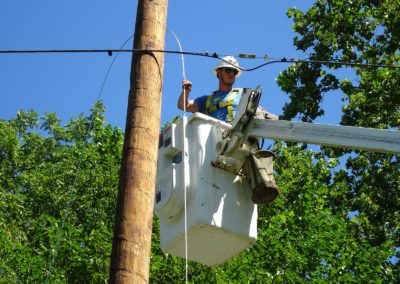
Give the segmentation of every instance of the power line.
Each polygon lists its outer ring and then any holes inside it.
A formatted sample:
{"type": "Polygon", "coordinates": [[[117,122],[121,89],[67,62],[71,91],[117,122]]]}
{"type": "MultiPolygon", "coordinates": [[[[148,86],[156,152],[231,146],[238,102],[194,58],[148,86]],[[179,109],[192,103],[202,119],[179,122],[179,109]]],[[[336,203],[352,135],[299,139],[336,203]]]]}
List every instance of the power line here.
{"type": "Polygon", "coordinates": [[[257,66],[253,68],[245,69],[242,71],[253,71],[262,67],[275,63],[298,63],[315,64],[328,65],[349,66],[365,68],[367,67],[376,68],[400,69],[400,66],[395,65],[379,64],[364,63],[350,62],[335,60],[329,61],[331,60],[304,60],[292,58],[288,59],[287,58],[283,58],[281,59],[274,59],[270,61],[257,66]]]}
{"type": "Polygon", "coordinates": [[[218,58],[218,55],[215,53],[211,54],[207,52],[188,52],[182,51],[166,50],[144,49],[61,49],[59,50],[0,50],[0,54],[20,54],[43,53],[107,53],[110,57],[113,52],[126,52],[130,53],[137,52],[160,52],[172,54],[181,54],[201,56],[211,57],[218,58]]]}
{"type": "MultiPolygon", "coordinates": [[[[124,52],[128,53],[141,52],[147,53],[156,52],[160,52],[168,54],[175,54],[199,56],[223,60],[222,55],[218,55],[217,53],[201,52],[193,52],[173,50],[142,49],[61,49],[59,50],[0,50],[0,54],[23,54],[46,53],[106,53],[110,56],[112,56],[113,52],[124,52]]],[[[318,64],[327,65],[348,66],[364,68],[377,68],[400,69],[400,65],[378,64],[368,63],[350,62],[338,60],[320,60],[288,58],[284,57],[280,59],[266,59],[263,56],[264,60],[269,60],[269,61],[251,68],[238,67],[243,71],[253,71],[265,66],[276,63],[297,63],[318,64]]],[[[249,54],[241,53],[237,57],[251,59],[260,59],[254,54],[249,54]]]]}

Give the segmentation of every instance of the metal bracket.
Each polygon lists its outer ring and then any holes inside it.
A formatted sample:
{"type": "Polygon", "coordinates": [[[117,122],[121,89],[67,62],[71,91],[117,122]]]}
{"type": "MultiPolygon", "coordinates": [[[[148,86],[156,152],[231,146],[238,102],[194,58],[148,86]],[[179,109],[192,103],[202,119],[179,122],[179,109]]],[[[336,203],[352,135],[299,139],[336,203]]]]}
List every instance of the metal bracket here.
{"type": "Polygon", "coordinates": [[[259,85],[256,89],[244,89],[238,107],[235,117],[232,123],[232,128],[223,135],[223,141],[221,149],[217,157],[212,163],[214,166],[219,167],[232,172],[239,173],[246,157],[250,154],[251,151],[257,147],[257,140],[254,139],[248,140],[248,134],[252,126],[254,117],[256,113],[262,93],[262,89],[259,85]]]}

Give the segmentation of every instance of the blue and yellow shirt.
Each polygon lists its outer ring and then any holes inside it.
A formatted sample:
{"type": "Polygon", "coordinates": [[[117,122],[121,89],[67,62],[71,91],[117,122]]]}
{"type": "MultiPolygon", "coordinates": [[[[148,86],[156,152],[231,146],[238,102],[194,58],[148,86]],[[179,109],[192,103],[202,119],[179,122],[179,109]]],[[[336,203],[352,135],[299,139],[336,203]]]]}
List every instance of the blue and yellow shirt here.
{"type": "Polygon", "coordinates": [[[195,102],[199,108],[199,112],[203,113],[222,121],[228,122],[232,122],[237,110],[238,105],[243,91],[243,89],[239,88],[235,88],[228,92],[223,92],[215,91],[210,95],[206,96],[202,96],[195,99],[195,102]]]}

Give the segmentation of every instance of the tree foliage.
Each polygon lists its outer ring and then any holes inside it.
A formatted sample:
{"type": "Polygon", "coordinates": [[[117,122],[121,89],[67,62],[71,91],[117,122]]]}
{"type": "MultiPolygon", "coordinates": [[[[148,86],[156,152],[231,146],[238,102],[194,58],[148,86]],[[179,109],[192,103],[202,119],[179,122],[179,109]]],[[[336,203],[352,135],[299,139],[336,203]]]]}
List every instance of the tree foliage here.
{"type": "MultiPolygon", "coordinates": [[[[294,8],[288,11],[288,15],[294,19],[294,31],[299,35],[294,38],[294,43],[297,48],[309,54],[310,59],[380,64],[400,66],[400,35],[399,31],[400,17],[400,1],[318,0],[306,13],[294,8]]],[[[324,114],[321,104],[325,96],[342,95],[342,111],[341,124],[345,125],[400,130],[400,96],[398,87],[400,83],[400,69],[390,68],[355,67],[349,78],[340,79],[338,65],[301,64],[293,65],[279,75],[278,83],[291,99],[284,107],[284,119],[290,119],[297,116],[306,121],[311,121],[324,114]]],[[[399,155],[386,155],[373,153],[323,148],[326,157],[342,157],[346,164],[333,174],[333,186],[347,183],[348,189],[342,193],[345,198],[337,196],[329,200],[330,207],[352,217],[348,222],[351,235],[362,249],[366,244],[376,251],[371,257],[371,262],[376,261],[374,255],[385,251],[393,256],[389,262],[376,263],[376,268],[380,265],[395,275],[395,282],[399,282],[399,255],[400,241],[399,230],[400,190],[399,155]]]]}
{"type": "MultiPolygon", "coordinates": [[[[34,112],[19,112],[16,118],[0,124],[1,134],[0,233],[1,241],[0,282],[11,283],[29,283],[44,282],[50,270],[49,283],[103,283],[107,281],[112,240],[115,205],[122,140],[122,132],[105,124],[100,104],[95,106],[93,114],[88,117],[81,116],[62,127],[55,114],[47,114],[41,118],[34,112]]],[[[360,280],[393,282],[397,278],[395,264],[389,259],[393,252],[393,239],[388,238],[383,242],[373,243],[365,234],[379,234],[367,218],[349,218],[348,213],[353,203],[351,177],[341,170],[342,179],[331,171],[338,165],[338,158],[325,158],[323,154],[305,150],[302,146],[287,146],[276,144],[277,155],[276,178],[281,190],[281,195],[273,204],[259,208],[258,232],[259,236],[255,245],[221,266],[213,268],[189,261],[188,274],[190,283],[294,283],[307,281],[318,282],[356,282],[360,280]]],[[[160,250],[158,220],[154,219],[151,264],[151,283],[177,283],[185,281],[185,260],[165,254],[160,250]]]]}
{"type": "Polygon", "coordinates": [[[108,271],[115,206],[115,200],[122,143],[122,134],[120,130],[104,124],[103,106],[100,102],[93,108],[91,117],[80,117],[71,121],[63,127],[55,114],[49,113],[40,118],[35,111],[24,112],[20,111],[15,119],[0,123],[0,235],[1,242],[0,259],[0,279],[6,283],[32,283],[43,282],[49,270],[49,282],[84,283],[97,283],[105,281],[108,271]],[[62,221],[65,217],[65,223],[60,233],[62,221]]]}

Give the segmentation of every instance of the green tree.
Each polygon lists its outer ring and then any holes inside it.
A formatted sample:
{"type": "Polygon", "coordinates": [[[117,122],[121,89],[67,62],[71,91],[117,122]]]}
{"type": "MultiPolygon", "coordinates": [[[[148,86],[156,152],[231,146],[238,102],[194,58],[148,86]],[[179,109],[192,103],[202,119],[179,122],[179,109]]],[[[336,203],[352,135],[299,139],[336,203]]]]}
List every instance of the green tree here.
{"type": "MultiPolygon", "coordinates": [[[[54,260],[48,282],[67,283],[98,283],[107,281],[115,208],[116,192],[122,140],[122,132],[105,124],[102,115],[102,105],[98,104],[89,118],[81,116],[62,127],[55,114],[48,114],[39,119],[35,112],[19,112],[16,119],[0,123],[1,136],[0,185],[0,236],[2,245],[0,266],[1,280],[5,283],[21,283],[43,282],[52,259],[54,260]],[[85,135],[90,127],[89,136],[85,135]],[[60,234],[61,224],[64,230],[60,234]],[[59,236],[61,241],[56,245],[59,236]]],[[[323,154],[305,150],[302,146],[276,144],[277,159],[276,176],[282,194],[274,203],[259,208],[259,238],[255,245],[221,266],[213,268],[189,261],[188,275],[190,283],[294,283],[310,281],[327,283],[332,281],[347,282],[391,281],[395,279],[393,265],[388,259],[392,253],[392,244],[389,240],[376,246],[363,237],[360,224],[370,224],[366,218],[348,218],[348,207],[353,203],[345,198],[352,191],[351,177],[341,170],[342,178],[332,171],[338,164],[338,158],[326,158],[323,154]]],[[[185,279],[185,260],[162,253],[159,246],[159,229],[157,219],[154,219],[151,266],[151,283],[183,283],[185,279]]]]}
{"type": "MultiPolygon", "coordinates": [[[[400,229],[400,186],[399,155],[386,155],[373,153],[323,148],[324,156],[334,158],[341,157],[345,162],[342,169],[334,172],[332,186],[334,195],[329,200],[329,207],[342,216],[350,215],[347,222],[349,236],[354,239],[359,249],[343,256],[351,261],[347,269],[357,277],[371,275],[365,271],[365,263],[357,263],[352,257],[356,253],[365,255],[365,262],[369,256],[369,269],[379,271],[378,278],[367,278],[371,280],[376,279],[390,280],[394,282],[400,282],[399,265],[400,229]],[[348,189],[334,193],[339,185],[348,184],[348,189]],[[379,261],[374,257],[379,254],[386,254],[387,258],[379,261]]],[[[288,11],[288,15],[294,19],[294,30],[299,35],[294,38],[295,47],[309,54],[311,60],[337,60],[350,62],[395,65],[399,66],[400,35],[399,31],[400,17],[399,13],[400,1],[321,0],[316,2],[308,11],[304,12],[294,8],[288,11]]],[[[395,68],[354,67],[351,79],[340,79],[338,70],[345,66],[300,63],[293,65],[279,75],[278,83],[291,99],[285,106],[283,117],[287,120],[297,116],[304,121],[311,121],[324,114],[321,104],[324,96],[341,95],[343,112],[340,124],[347,125],[398,130],[400,126],[400,97],[398,87],[400,83],[400,70],[395,68]]]]}
{"type": "Polygon", "coordinates": [[[88,117],[81,116],[62,127],[55,114],[49,113],[40,118],[35,111],[26,112],[20,111],[15,119],[0,123],[0,236],[1,243],[0,258],[0,279],[6,283],[32,283],[43,282],[50,269],[49,282],[86,283],[94,283],[105,282],[108,274],[114,218],[119,166],[122,146],[122,133],[119,129],[106,125],[102,113],[104,109],[102,103],[97,103],[92,110],[92,114],[88,117]]]}

